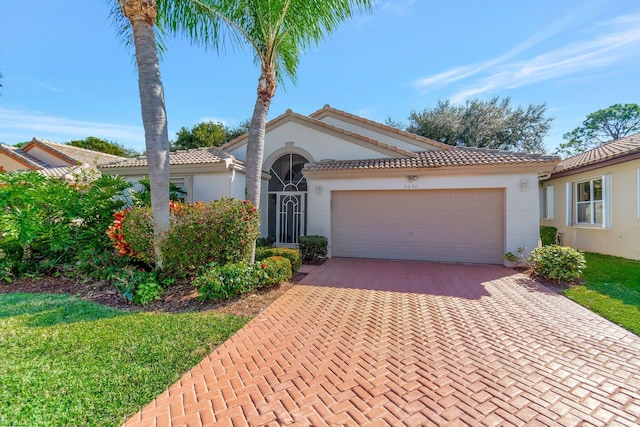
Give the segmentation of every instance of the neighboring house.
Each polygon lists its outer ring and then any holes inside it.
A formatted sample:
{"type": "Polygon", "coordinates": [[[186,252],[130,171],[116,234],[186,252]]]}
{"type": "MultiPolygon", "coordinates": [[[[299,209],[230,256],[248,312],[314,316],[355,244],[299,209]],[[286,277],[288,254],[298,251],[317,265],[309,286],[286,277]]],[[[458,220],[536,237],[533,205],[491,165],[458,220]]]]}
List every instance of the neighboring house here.
{"type": "MultiPolygon", "coordinates": [[[[261,236],[274,238],[279,246],[294,246],[301,235],[323,235],[329,239],[329,256],[503,264],[503,254],[523,246],[530,250],[537,246],[539,238],[537,179],[552,172],[560,159],[553,156],[453,147],[326,106],[308,117],[289,111],[267,123],[263,168],[265,172],[260,207],[262,218],[261,236]]],[[[245,197],[244,165],[248,134],[219,147],[181,151],[171,154],[171,179],[187,190],[189,200],[210,201],[224,196],[245,197]]],[[[135,180],[147,174],[145,157],[100,166],[100,170],[135,180]]]]}
{"type": "Polygon", "coordinates": [[[555,226],[560,234],[561,244],[583,250],[634,259],[640,259],[640,133],[610,142],[581,154],[569,158],[561,162],[548,180],[542,181],[540,194],[541,218],[541,225],[555,226]]]}
{"type": "Polygon", "coordinates": [[[22,148],[13,147],[0,143],[0,172],[6,172],[28,170],[34,170],[46,176],[60,177],[70,182],[75,181],[75,176],[79,174],[84,175],[97,172],[96,165],[123,160],[122,157],[117,156],[35,138],[22,148]]]}

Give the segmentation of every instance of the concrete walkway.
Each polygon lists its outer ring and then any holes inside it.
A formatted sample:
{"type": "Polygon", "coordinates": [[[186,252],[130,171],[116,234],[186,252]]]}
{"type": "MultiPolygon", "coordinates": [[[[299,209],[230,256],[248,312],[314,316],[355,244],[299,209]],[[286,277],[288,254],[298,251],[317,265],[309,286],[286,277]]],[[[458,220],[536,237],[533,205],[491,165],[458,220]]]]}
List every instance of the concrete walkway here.
{"type": "Polygon", "coordinates": [[[299,286],[294,287],[125,424],[129,426],[175,426],[226,425],[240,426],[437,425],[501,426],[506,425],[567,426],[590,425],[634,426],[640,424],[640,338],[505,267],[364,260],[333,259],[312,271],[299,286]]]}

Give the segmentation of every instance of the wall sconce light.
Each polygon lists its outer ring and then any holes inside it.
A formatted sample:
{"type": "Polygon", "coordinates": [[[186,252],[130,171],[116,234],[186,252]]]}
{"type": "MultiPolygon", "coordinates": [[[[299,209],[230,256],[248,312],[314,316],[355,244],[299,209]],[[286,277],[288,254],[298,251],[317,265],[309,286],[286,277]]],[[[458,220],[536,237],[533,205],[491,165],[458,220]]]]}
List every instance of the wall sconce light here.
{"type": "Polygon", "coordinates": [[[408,181],[411,182],[415,182],[413,181],[417,180],[417,176],[415,175],[410,175],[408,176],[407,177],[408,181]]]}
{"type": "Polygon", "coordinates": [[[522,192],[526,191],[528,187],[528,183],[529,185],[527,178],[522,178],[519,183],[519,187],[522,192]]]}
{"type": "Polygon", "coordinates": [[[315,186],[315,190],[317,194],[320,194],[322,190],[322,186],[318,184],[318,185],[315,186]]]}

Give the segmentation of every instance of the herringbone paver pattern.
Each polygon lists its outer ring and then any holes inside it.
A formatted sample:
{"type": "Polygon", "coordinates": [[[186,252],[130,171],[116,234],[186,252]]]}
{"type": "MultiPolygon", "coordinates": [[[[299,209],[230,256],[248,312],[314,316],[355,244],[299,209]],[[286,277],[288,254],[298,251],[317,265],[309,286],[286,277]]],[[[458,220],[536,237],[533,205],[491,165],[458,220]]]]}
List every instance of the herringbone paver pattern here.
{"type": "Polygon", "coordinates": [[[390,270],[401,276],[399,286],[415,288],[420,281],[423,293],[396,292],[302,285],[294,287],[129,421],[126,426],[183,426],[222,425],[236,426],[443,425],[499,426],[506,425],[559,426],[597,425],[634,426],[640,423],[640,338],[506,268],[491,266],[452,266],[422,263],[392,263],[333,259],[307,276],[304,282],[332,286],[337,274],[356,273],[373,289],[385,286],[390,270]],[[432,282],[410,277],[426,266],[431,268],[432,282]]]}

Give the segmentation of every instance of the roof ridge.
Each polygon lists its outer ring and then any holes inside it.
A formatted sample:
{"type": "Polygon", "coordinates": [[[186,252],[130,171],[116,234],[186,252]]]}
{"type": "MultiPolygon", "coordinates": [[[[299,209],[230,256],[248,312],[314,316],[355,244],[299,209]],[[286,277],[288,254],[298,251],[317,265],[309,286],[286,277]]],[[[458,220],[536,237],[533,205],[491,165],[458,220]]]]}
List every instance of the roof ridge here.
{"type": "Polygon", "coordinates": [[[624,137],[612,140],[586,151],[567,158],[560,162],[557,169],[554,174],[582,168],[583,167],[594,165],[602,162],[622,157],[638,152],[640,153],[640,132],[634,134],[628,135],[624,137]]]}

